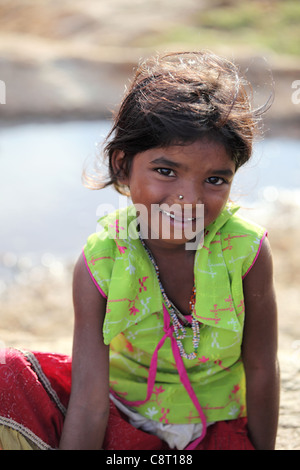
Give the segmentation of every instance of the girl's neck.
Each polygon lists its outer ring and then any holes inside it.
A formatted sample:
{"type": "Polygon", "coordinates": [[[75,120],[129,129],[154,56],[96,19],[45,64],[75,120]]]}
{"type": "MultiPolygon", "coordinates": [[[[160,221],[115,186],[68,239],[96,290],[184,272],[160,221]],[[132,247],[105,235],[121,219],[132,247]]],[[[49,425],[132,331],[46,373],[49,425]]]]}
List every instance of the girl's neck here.
{"type": "Polygon", "coordinates": [[[175,262],[176,259],[194,259],[195,254],[195,250],[190,250],[186,249],[186,244],[180,244],[168,243],[168,241],[162,241],[158,239],[143,239],[145,244],[152,254],[158,263],[161,259],[173,260],[175,262]]]}
{"type": "Polygon", "coordinates": [[[179,310],[184,314],[190,314],[190,300],[194,285],[194,266],[195,250],[186,250],[184,246],[166,247],[158,243],[149,243],[149,240],[143,240],[143,243],[150,252],[150,256],[154,259],[155,264],[158,270],[158,275],[161,283],[168,297],[179,310]]]}

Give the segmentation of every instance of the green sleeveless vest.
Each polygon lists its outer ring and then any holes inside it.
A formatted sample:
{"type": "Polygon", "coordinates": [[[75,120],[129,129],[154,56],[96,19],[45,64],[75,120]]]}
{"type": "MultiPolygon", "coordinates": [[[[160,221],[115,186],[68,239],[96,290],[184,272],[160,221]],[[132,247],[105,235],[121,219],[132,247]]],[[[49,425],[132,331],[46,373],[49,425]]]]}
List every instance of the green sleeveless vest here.
{"type": "MultiPolygon", "coordinates": [[[[196,301],[193,315],[200,323],[200,339],[196,359],[179,359],[167,323],[170,322],[153,266],[137,235],[135,209],[131,206],[104,217],[101,221],[104,231],[89,236],[84,252],[87,267],[100,292],[107,298],[107,307],[103,330],[104,343],[110,345],[110,384],[112,393],[120,400],[142,415],[159,422],[179,424],[203,422],[204,418],[209,422],[234,419],[246,415],[245,386],[245,376],[241,356],[244,316],[243,278],[251,268],[257,258],[265,233],[264,229],[237,216],[238,207],[228,204],[216,221],[206,228],[203,247],[198,249],[195,256],[194,271],[196,287],[196,301]],[[195,399],[200,403],[202,411],[195,405],[195,399]]],[[[187,328],[187,335],[182,341],[186,353],[193,352],[191,328],[187,328]]]]}

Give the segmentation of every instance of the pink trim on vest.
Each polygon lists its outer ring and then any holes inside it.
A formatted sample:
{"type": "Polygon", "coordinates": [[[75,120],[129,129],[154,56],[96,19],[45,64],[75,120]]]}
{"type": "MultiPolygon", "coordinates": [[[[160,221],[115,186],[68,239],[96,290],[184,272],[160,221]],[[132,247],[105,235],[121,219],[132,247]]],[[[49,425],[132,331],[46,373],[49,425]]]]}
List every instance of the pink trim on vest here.
{"type": "Polygon", "coordinates": [[[260,241],[260,244],[258,250],[254,259],[251,265],[247,271],[242,277],[243,281],[244,279],[250,271],[254,265],[258,257],[261,250],[262,244],[265,238],[268,234],[268,233],[269,232],[265,231],[260,241]]]}
{"type": "Polygon", "coordinates": [[[187,446],[185,450],[191,450],[195,449],[205,436],[207,427],[206,422],[206,418],[199,402],[189,380],[176,340],[173,335],[173,325],[170,324],[170,317],[165,305],[163,305],[164,319],[164,325],[163,329],[165,333],[157,345],[155,349],[151,360],[148,379],[146,399],[138,401],[129,401],[119,396],[111,389],[111,393],[120,401],[124,404],[130,406],[139,406],[145,403],[150,399],[154,389],[157,370],[157,366],[158,352],[161,348],[168,337],[170,338],[173,355],[176,363],[180,379],[190,397],[190,398],[198,412],[202,423],[202,432],[199,438],[198,438],[187,446]]]}
{"type": "Polygon", "coordinates": [[[82,252],[85,264],[90,275],[95,285],[102,296],[106,299],[107,299],[107,295],[104,292],[100,287],[94,277],[88,265],[88,262],[85,255],[84,250],[82,250],[82,252]]]}

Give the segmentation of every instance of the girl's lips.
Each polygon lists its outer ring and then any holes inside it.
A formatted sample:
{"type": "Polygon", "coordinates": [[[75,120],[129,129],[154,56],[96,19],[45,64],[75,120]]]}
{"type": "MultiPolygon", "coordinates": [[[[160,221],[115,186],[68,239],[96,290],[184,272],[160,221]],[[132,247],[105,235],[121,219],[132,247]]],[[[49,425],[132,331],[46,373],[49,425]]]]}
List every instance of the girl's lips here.
{"type": "Polygon", "coordinates": [[[188,221],[192,221],[197,219],[194,217],[182,217],[182,214],[173,214],[167,211],[163,210],[161,210],[162,213],[175,220],[181,222],[188,221]]]}
{"type": "Polygon", "coordinates": [[[185,213],[174,214],[165,210],[161,209],[160,208],[160,212],[164,215],[169,218],[176,223],[185,224],[189,224],[187,223],[195,222],[196,220],[200,220],[195,217],[187,217],[185,213]]]}

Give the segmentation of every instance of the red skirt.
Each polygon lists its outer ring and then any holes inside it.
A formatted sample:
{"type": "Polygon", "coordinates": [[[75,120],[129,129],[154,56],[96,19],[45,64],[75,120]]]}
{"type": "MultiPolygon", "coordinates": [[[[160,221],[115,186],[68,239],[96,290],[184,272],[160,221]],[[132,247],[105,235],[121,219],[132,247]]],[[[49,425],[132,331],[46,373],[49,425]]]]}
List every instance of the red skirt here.
{"type": "MultiPolygon", "coordinates": [[[[48,450],[58,448],[71,389],[71,357],[59,354],[32,352],[23,352],[13,349],[6,349],[1,356],[0,367],[0,425],[19,433],[35,448],[48,450]]],[[[166,443],[157,437],[137,429],[130,425],[123,414],[111,402],[109,419],[105,439],[103,445],[103,450],[170,450],[166,443]]],[[[206,436],[195,450],[254,450],[247,434],[247,420],[243,418],[235,420],[219,422],[208,427],[206,436]]]]}

